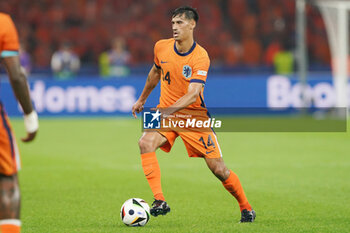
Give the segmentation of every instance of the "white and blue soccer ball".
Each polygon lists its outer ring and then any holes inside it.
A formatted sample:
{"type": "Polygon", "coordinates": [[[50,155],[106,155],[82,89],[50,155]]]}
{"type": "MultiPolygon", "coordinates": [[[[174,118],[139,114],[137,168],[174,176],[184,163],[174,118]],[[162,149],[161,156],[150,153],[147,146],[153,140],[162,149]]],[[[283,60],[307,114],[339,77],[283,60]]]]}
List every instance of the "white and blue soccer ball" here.
{"type": "Polygon", "coordinates": [[[130,226],[142,226],[146,225],[150,218],[150,208],[148,204],[143,199],[137,198],[131,198],[124,202],[123,206],[122,204],[120,215],[122,220],[125,225],[130,226]]]}

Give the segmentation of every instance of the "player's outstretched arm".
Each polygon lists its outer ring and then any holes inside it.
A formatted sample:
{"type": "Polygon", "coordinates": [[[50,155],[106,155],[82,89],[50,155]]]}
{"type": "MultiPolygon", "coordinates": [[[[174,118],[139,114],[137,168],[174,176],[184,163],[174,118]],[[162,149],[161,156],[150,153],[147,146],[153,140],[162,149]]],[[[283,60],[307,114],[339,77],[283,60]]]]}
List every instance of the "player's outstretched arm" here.
{"type": "Polygon", "coordinates": [[[140,96],[132,108],[132,113],[135,118],[137,118],[136,112],[137,114],[143,110],[143,107],[148,97],[152,91],[157,85],[160,79],[161,75],[161,70],[155,67],[155,65],[154,64],[149,73],[143,90],[140,96]]]}
{"type": "Polygon", "coordinates": [[[9,75],[11,85],[15,95],[22,108],[24,112],[24,121],[27,134],[26,138],[22,138],[22,141],[27,142],[31,141],[35,138],[38,128],[38,118],[37,114],[33,108],[32,103],[30,98],[29,89],[26,77],[24,73],[21,69],[19,58],[18,56],[12,56],[8,57],[4,57],[2,61],[5,66],[7,71],[9,75]]]}
{"type": "Polygon", "coordinates": [[[161,111],[164,115],[169,115],[173,114],[173,113],[185,108],[190,105],[194,103],[197,99],[203,87],[203,84],[201,83],[193,83],[195,82],[191,83],[190,82],[187,93],[179,99],[171,106],[161,111]]]}

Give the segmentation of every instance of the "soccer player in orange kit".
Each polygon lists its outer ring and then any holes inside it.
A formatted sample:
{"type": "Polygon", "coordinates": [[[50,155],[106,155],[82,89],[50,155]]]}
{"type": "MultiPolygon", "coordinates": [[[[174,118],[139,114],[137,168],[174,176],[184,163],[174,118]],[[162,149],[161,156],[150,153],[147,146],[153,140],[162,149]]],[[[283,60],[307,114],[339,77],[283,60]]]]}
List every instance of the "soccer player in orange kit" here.
{"type": "MultiPolygon", "coordinates": [[[[0,233],[19,233],[21,228],[20,213],[20,194],[17,173],[20,168],[20,161],[19,154],[14,135],[11,129],[10,123],[4,109],[3,105],[0,100],[0,233]]],[[[6,69],[15,95],[21,106],[24,112],[24,120],[27,136],[21,140],[27,142],[31,141],[35,138],[38,128],[38,118],[37,114],[33,108],[30,97],[29,90],[25,74],[21,68],[19,58],[19,45],[17,32],[12,20],[9,15],[0,13],[0,58],[6,69]]]]}
{"type": "MultiPolygon", "coordinates": [[[[161,114],[165,116],[192,109],[199,109],[203,112],[207,113],[203,98],[203,91],[210,63],[206,50],[194,41],[193,31],[198,21],[198,14],[195,9],[185,6],[175,10],[172,15],[172,21],[173,38],[158,41],[154,48],[154,64],[149,74],[143,91],[137,102],[133,105],[132,112],[135,118],[137,113],[141,112],[146,101],[149,95],[156,85],[161,81],[161,89],[160,102],[157,107],[161,110],[161,114]]],[[[223,185],[237,200],[241,211],[241,218],[240,222],[253,222],[256,216],[255,212],[252,208],[247,199],[237,175],[227,168],[223,160],[220,148],[214,131],[185,132],[173,130],[167,131],[157,131],[145,131],[139,141],[142,165],[144,172],[155,198],[150,212],[153,216],[164,215],[170,211],[170,207],[165,200],[161,186],[161,179],[160,170],[155,151],[158,147],[167,152],[169,152],[176,138],[180,136],[184,142],[185,146],[190,157],[202,157],[213,174],[221,181],[223,185]]]]}

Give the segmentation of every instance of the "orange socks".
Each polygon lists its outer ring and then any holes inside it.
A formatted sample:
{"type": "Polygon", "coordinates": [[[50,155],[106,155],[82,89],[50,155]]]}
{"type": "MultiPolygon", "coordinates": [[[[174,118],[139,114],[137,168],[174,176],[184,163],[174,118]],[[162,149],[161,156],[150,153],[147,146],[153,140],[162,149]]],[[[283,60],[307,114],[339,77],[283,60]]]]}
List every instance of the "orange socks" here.
{"type": "MultiPolygon", "coordinates": [[[[155,152],[151,152],[142,154],[141,155],[141,159],[143,170],[148,182],[151,189],[156,200],[161,200],[165,201],[162,190],[161,185],[161,176],[160,169],[157,158],[155,152]]],[[[230,170],[230,175],[223,183],[224,187],[236,198],[239,204],[241,211],[244,209],[251,211],[251,207],[246,197],[238,177],[235,173],[230,170]]]]}
{"type": "Polygon", "coordinates": [[[3,233],[20,233],[21,225],[21,221],[17,219],[2,219],[4,220],[0,220],[0,232],[3,233]]]}
{"type": "Polygon", "coordinates": [[[249,212],[252,209],[246,197],[243,189],[240,182],[238,177],[234,172],[230,170],[230,176],[223,182],[222,183],[226,189],[227,190],[235,197],[239,204],[240,208],[241,211],[246,208],[249,212]]]}
{"type": "Polygon", "coordinates": [[[161,176],[160,169],[155,152],[149,152],[151,153],[147,153],[141,154],[141,159],[143,170],[148,182],[151,189],[156,200],[161,200],[165,201],[165,199],[162,192],[161,183],[161,176]]]}

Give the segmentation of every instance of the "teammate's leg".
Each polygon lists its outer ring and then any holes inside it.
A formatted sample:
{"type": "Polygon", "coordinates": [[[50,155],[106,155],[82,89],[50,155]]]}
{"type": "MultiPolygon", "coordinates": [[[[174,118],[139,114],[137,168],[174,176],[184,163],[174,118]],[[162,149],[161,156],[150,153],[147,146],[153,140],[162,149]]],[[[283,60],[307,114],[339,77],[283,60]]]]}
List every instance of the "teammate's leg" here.
{"type": "Polygon", "coordinates": [[[20,219],[20,191],[18,181],[17,172],[20,166],[19,161],[19,155],[17,146],[15,142],[15,137],[11,131],[11,127],[7,117],[0,102],[0,172],[0,233],[19,233],[21,224],[20,219]]]}
{"type": "Polygon", "coordinates": [[[19,188],[17,175],[8,176],[0,175],[0,233],[20,233],[20,227],[21,223],[19,219],[20,219],[20,192],[19,188]]]}
{"type": "Polygon", "coordinates": [[[161,176],[160,169],[155,152],[159,147],[163,145],[167,142],[167,138],[157,132],[145,132],[142,136],[139,141],[139,145],[141,154],[141,159],[143,170],[154,196],[155,200],[151,209],[151,213],[154,217],[160,214],[164,215],[171,210],[165,201],[161,186],[161,176]]]}
{"type": "Polygon", "coordinates": [[[235,173],[227,168],[222,158],[205,158],[207,165],[214,175],[220,180],[221,180],[223,185],[226,189],[229,192],[235,197],[239,204],[242,216],[241,222],[250,222],[254,221],[255,217],[255,212],[252,208],[248,201],[238,177],[235,173]]]}

